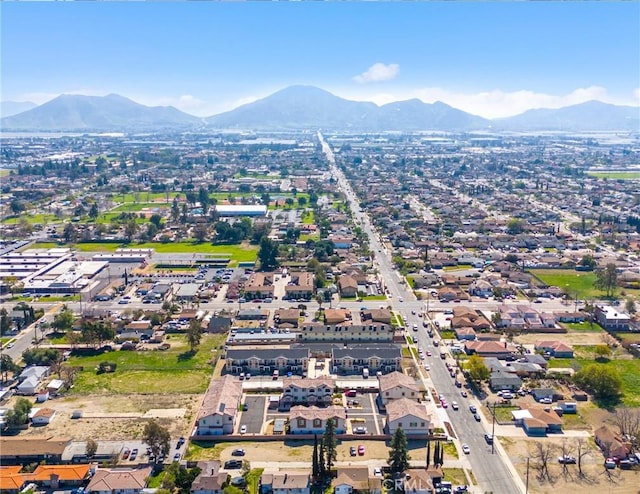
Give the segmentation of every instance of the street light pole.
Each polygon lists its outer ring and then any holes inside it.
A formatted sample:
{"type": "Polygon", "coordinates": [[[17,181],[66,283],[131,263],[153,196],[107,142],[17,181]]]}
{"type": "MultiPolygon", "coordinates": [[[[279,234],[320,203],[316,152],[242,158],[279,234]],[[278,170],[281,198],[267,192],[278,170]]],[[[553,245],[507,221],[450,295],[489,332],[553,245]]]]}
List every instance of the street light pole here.
{"type": "Polygon", "coordinates": [[[492,417],[493,415],[492,426],[492,431],[491,450],[491,454],[494,454],[495,434],[495,413],[496,403],[494,400],[493,407],[493,412],[492,417]]]}

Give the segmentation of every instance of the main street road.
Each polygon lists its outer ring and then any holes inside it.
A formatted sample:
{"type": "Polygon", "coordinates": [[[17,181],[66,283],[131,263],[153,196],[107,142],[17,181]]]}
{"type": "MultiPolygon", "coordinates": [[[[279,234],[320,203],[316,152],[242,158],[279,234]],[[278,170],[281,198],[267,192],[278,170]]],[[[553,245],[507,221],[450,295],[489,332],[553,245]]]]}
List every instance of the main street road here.
{"type": "Polygon", "coordinates": [[[405,285],[400,283],[401,278],[394,269],[388,254],[382,247],[366,215],[362,213],[355,195],[342,172],[335,165],[335,160],[330,147],[319,132],[318,136],[331,167],[333,176],[337,178],[339,186],[346,195],[357,218],[362,222],[364,230],[369,236],[371,247],[377,255],[378,268],[384,279],[390,292],[393,296],[389,304],[396,310],[400,310],[406,319],[407,327],[417,324],[420,330],[413,333],[420,346],[432,351],[430,374],[431,379],[438,392],[445,395],[449,401],[457,401],[462,404],[459,411],[449,410],[449,418],[460,441],[471,446],[471,453],[468,457],[475,477],[483,490],[511,494],[525,491],[522,481],[499,445],[495,449],[502,454],[491,454],[491,447],[485,442],[484,433],[491,432],[486,423],[475,421],[469,410],[470,401],[463,398],[445,366],[445,361],[439,357],[440,348],[436,348],[422,327],[422,320],[416,315],[411,314],[409,307],[414,308],[418,304],[417,312],[424,308],[423,303],[416,300],[412,293],[408,292],[405,285]],[[408,301],[400,302],[399,296],[408,301]]]}

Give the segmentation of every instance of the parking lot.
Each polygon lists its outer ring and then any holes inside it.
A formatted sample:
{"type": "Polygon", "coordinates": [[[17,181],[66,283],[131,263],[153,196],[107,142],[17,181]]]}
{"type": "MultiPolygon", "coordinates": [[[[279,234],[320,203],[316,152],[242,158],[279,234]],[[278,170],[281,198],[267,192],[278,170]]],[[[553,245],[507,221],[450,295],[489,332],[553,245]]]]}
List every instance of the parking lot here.
{"type": "Polygon", "coordinates": [[[247,433],[253,434],[257,434],[261,433],[262,429],[264,414],[266,409],[268,396],[245,395],[245,397],[242,403],[246,404],[246,410],[242,411],[239,423],[239,427],[246,426],[247,433]]]}

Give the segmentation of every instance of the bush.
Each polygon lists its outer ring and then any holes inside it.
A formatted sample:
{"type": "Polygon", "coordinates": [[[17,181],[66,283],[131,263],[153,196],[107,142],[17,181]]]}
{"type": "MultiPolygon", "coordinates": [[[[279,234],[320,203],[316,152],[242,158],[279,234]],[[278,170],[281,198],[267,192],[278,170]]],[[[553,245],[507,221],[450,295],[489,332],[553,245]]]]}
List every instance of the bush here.
{"type": "Polygon", "coordinates": [[[97,372],[98,374],[107,373],[111,373],[115,372],[117,365],[117,364],[113,362],[103,361],[98,365],[97,372]]]}

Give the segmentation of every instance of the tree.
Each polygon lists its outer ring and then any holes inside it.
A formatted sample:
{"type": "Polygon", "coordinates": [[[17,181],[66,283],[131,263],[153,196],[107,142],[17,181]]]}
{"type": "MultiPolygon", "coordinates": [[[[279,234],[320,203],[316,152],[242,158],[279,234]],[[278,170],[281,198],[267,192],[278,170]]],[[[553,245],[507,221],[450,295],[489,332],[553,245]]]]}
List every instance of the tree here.
{"type": "Polygon", "coordinates": [[[616,369],[607,365],[599,364],[591,364],[584,367],[574,375],[574,382],[582,388],[592,393],[596,399],[605,402],[617,402],[620,397],[622,389],[622,380],[616,369]]]}
{"type": "Polygon", "coordinates": [[[431,459],[430,460],[431,450],[431,442],[428,438],[427,440],[426,460],[426,468],[428,469],[430,465],[431,459]]]}
{"type": "Polygon", "coordinates": [[[591,255],[588,254],[583,256],[578,265],[588,268],[592,269],[596,267],[597,264],[595,260],[591,255]]]}
{"type": "Polygon", "coordinates": [[[208,225],[204,224],[199,224],[194,227],[193,232],[194,237],[196,238],[199,243],[201,243],[205,241],[209,233],[209,230],[208,225]]]}
{"type": "Polygon", "coordinates": [[[138,224],[137,224],[135,219],[129,219],[125,225],[124,230],[124,234],[127,242],[131,242],[137,233],[138,231],[138,224]]]}
{"type": "Polygon", "coordinates": [[[408,445],[406,436],[402,428],[400,426],[394,434],[392,438],[390,452],[387,462],[390,467],[392,473],[400,473],[405,471],[410,466],[409,462],[410,458],[408,454],[408,445]]]}
{"type": "Polygon", "coordinates": [[[600,290],[605,291],[606,297],[611,298],[615,292],[617,285],[617,269],[615,263],[609,263],[603,268],[596,270],[596,280],[594,283],[594,287],[600,290]]]}
{"type": "Polygon", "coordinates": [[[15,375],[15,374],[19,373],[21,369],[20,366],[15,363],[10,356],[6,354],[2,354],[0,357],[0,373],[3,377],[3,381],[7,381],[7,374],[10,372],[15,375]]]}
{"type": "Polygon", "coordinates": [[[28,348],[22,355],[23,360],[27,366],[32,365],[50,366],[61,359],[61,353],[58,349],[52,348],[28,348]]]}
{"type": "Polygon", "coordinates": [[[326,470],[330,470],[334,463],[337,457],[337,439],[335,433],[335,422],[333,418],[329,418],[326,423],[325,431],[323,435],[323,440],[325,458],[326,470]]]}
{"type": "Polygon", "coordinates": [[[318,439],[317,434],[314,434],[314,443],[312,457],[312,476],[314,479],[318,479],[320,475],[319,461],[318,455],[319,451],[318,446],[318,439]]]}
{"type": "Polygon", "coordinates": [[[154,420],[150,420],[145,426],[143,433],[142,439],[149,447],[154,458],[154,467],[159,460],[159,457],[168,455],[170,448],[170,435],[167,429],[163,427],[154,420]]]}
{"type": "Polygon", "coordinates": [[[594,351],[595,357],[596,355],[596,360],[603,360],[607,358],[611,355],[612,352],[609,346],[605,344],[600,344],[595,346],[594,351]]]}
{"type": "Polygon", "coordinates": [[[157,214],[153,214],[149,219],[149,223],[154,224],[159,230],[162,226],[162,217],[161,215],[156,213],[157,214]]]}
{"type": "Polygon", "coordinates": [[[524,230],[524,223],[522,219],[512,218],[507,221],[506,228],[507,226],[507,233],[511,235],[516,235],[522,233],[524,230]]]}
{"type": "Polygon", "coordinates": [[[6,423],[8,427],[13,428],[19,427],[27,423],[29,414],[32,408],[32,403],[27,399],[23,398],[19,398],[14,405],[13,409],[9,410],[5,415],[6,423]]]}
{"type": "Polygon", "coordinates": [[[97,442],[92,438],[89,438],[86,443],[86,453],[87,457],[91,458],[96,454],[98,446],[97,442]]]}
{"type": "Polygon", "coordinates": [[[65,332],[72,328],[74,320],[73,312],[67,308],[63,308],[63,310],[56,314],[51,325],[53,329],[57,332],[65,332]]]}
{"type": "Polygon", "coordinates": [[[89,213],[89,217],[93,219],[96,219],[99,215],[99,211],[97,203],[94,202],[91,207],[89,213]]]}
{"type": "Polygon", "coordinates": [[[187,338],[190,348],[191,353],[195,353],[195,349],[200,343],[203,331],[202,328],[202,324],[200,320],[193,318],[190,322],[186,332],[187,338]]]}
{"type": "Polygon", "coordinates": [[[548,464],[552,456],[553,450],[553,445],[545,442],[535,442],[533,445],[533,451],[530,451],[530,456],[534,461],[534,467],[538,472],[538,477],[540,481],[551,480],[551,477],[548,468],[548,464]]]}
{"type": "Polygon", "coordinates": [[[267,237],[263,237],[260,243],[260,248],[258,254],[258,258],[260,262],[260,269],[263,271],[269,271],[274,269],[278,266],[277,257],[278,251],[278,247],[276,243],[272,240],[267,237]]]}
{"type": "Polygon", "coordinates": [[[75,225],[72,223],[67,223],[64,228],[63,233],[63,237],[66,243],[72,243],[76,242],[78,234],[75,225]]]}
{"type": "Polygon", "coordinates": [[[636,307],[635,301],[632,299],[628,299],[626,302],[625,307],[626,311],[631,315],[633,315],[637,312],[636,307]]]}
{"type": "Polygon", "coordinates": [[[584,477],[584,474],[582,470],[582,463],[584,459],[590,452],[588,447],[584,438],[578,438],[576,445],[577,466],[578,468],[579,476],[584,477]]]}
{"type": "Polygon", "coordinates": [[[470,379],[475,382],[481,382],[487,380],[490,376],[490,372],[483,360],[479,355],[475,354],[468,359],[465,367],[468,373],[470,379]]]}

